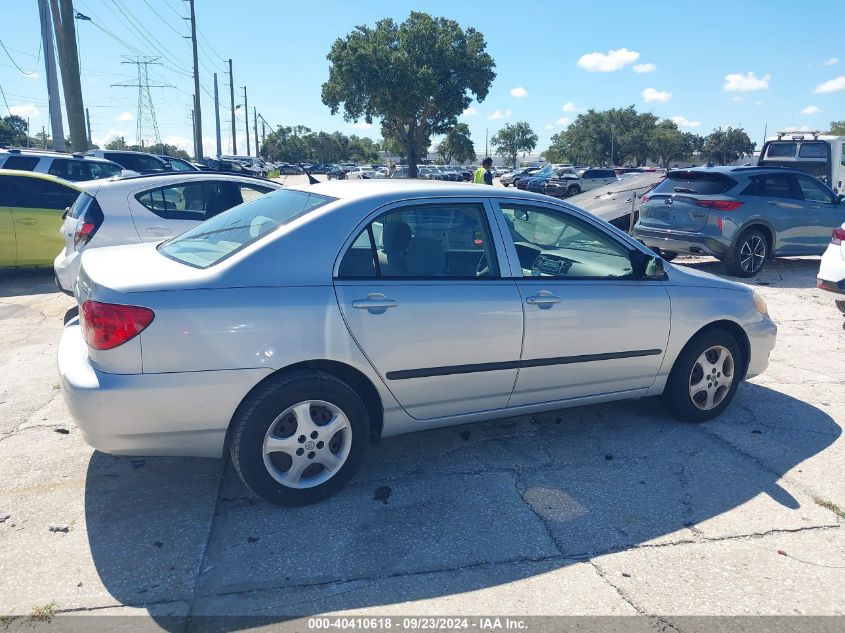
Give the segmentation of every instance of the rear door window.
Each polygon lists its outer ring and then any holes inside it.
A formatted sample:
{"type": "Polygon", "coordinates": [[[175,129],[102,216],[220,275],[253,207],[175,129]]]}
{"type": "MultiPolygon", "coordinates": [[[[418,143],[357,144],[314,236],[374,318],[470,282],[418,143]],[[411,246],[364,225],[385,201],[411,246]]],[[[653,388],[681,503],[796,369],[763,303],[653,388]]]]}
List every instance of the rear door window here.
{"type": "Polygon", "coordinates": [[[220,213],[231,206],[228,199],[226,183],[222,181],[205,181],[201,182],[184,183],[158,188],[137,194],[136,199],[145,207],[156,215],[165,219],[174,220],[182,220],[203,221],[220,213]]]}
{"type": "Polygon", "coordinates": [[[9,156],[3,164],[2,168],[4,169],[28,171],[33,171],[40,159],[39,157],[25,156],[9,156]]]}
{"type": "Polygon", "coordinates": [[[753,177],[748,187],[740,195],[767,197],[800,200],[805,199],[795,176],[788,174],[766,174],[753,177]]]}
{"type": "Polygon", "coordinates": [[[74,182],[114,177],[120,175],[121,169],[119,165],[108,162],[91,161],[82,159],[54,159],[51,164],[48,170],[49,174],[74,182]]]}
{"type": "Polygon", "coordinates": [[[12,207],[21,208],[64,210],[75,202],[79,192],[56,182],[33,177],[18,177],[3,180],[3,186],[8,187],[7,196],[7,204],[12,207]]]}
{"type": "Polygon", "coordinates": [[[670,172],[668,176],[654,188],[653,193],[658,194],[665,194],[684,193],[704,195],[720,195],[736,184],[734,180],[724,174],[713,172],[670,172]]]}

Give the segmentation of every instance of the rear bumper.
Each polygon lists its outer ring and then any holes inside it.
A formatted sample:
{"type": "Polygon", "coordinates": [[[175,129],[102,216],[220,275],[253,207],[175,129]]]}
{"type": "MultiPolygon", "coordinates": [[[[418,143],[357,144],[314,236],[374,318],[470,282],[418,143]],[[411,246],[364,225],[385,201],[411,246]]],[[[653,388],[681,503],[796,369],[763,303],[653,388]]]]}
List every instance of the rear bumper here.
{"type": "Polygon", "coordinates": [[[764,372],[768,365],[770,355],[775,346],[777,334],[777,325],[767,316],[759,322],[743,326],[749,339],[750,349],[750,354],[748,366],[745,378],[751,378],[764,372]]]}
{"type": "Polygon", "coordinates": [[[73,296],[74,292],[74,287],[79,273],[81,254],[79,251],[75,251],[69,256],[65,254],[64,248],[57,256],[54,261],[54,270],[57,283],[60,290],[66,294],[73,296]]]}
{"type": "Polygon", "coordinates": [[[130,375],[110,374],[95,369],[89,362],[88,349],[77,321],[72,321],[63,331],[58,350],[58,366],[64,397],[70,412],[87,443],[95,449],[111,454],[156,456],[163,455],[210,457],[222,457],[227,428],[237,407],[246,394],[263,378],[270,373],[270,369],[254,369],[130,375]]]}
{"type": "Polygon", "coordinates": [[[697,233],[688,233],[657,229],[642,228],[636,225],[632,235],[650,247],[658,248],[662,251],[681,253],[704,254],[719,258],[725,257],[729,251],[730,245],[713,238],[697,233]]]}

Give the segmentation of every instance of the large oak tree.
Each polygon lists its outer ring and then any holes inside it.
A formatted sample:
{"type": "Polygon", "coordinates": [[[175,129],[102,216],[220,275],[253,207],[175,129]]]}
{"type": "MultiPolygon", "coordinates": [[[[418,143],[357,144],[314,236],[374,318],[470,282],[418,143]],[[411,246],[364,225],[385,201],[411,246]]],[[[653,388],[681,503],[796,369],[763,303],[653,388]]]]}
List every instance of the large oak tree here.
{"type": "Polygon", "coordinates": [[[345,120],[363,119],[369,123],[380,118],[382,135],[396,142],[409,163],[409,175],[415,178],[422,149],[429,147],[431,134],[444,134],[457,123],[457,118],[474,98],[480,102],[484,99],[495,76],[493,59],[486,51],[486,43],[482,34],[471,27],[464,30],[457,22],[413,11],[401,25],[388,18],[378,21],[375,27],[359,26],[344,38],[336,40],[327,56],[331,64],[329,78],[322,88],[322,99],[335,115],[342,107],[345,120]]]}

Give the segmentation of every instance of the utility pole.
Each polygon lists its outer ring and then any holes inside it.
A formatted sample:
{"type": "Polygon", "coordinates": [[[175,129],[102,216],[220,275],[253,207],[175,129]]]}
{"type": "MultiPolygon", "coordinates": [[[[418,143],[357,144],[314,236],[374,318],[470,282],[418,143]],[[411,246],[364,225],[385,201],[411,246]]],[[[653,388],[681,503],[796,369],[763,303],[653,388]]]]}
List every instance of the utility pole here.
{"type": "Polygon", "coordinates": [[[199,159],[197,158],[196,131],[196,120],[195,113],[194,109],[191,109],[192,126],[193,134],[193,140],[194,156],[196,161],[199,162],[199,159]]]}
{"type": "Polygon", "coordinates": [[[91,128],[89,111],[88,108],[85,108],[86,121],[88,138],[89,148],[93,147],[93,142],[91,128]]]}
{"type": "Polygon", "coordinates": [[[215,110],[216,132],[216,158],[219,160],[222,154],[220,118],[217,73],[214,73],[214,92],[215,110]]]}
{"type": "Polygon", "coordinates": [[[235,113],[234,84],[232,66],[232,59],[228,59],[229,69],[230,102],[231,110],[231,124],[232,144],[231,151],[232,155],[237,155],[236,128],[235,113]]]}
{"type": "MultiPolygon", "coordinates": [[[[47,0],[39,0],[39,11],[41,26],[42,47],[44,52],[45,68],[48,89],[49,111],[51,126],[54,133],[58,138],[54,139],[53,150],[65,151],[65,144],[58,81],[56,71],[56,57],[55,53],[51,18],[47,0]]],[[[46,134],[42,125],[42,131],[44,135],[46,149],[46,134]]]]}
{"type": "Polygon", "coordinates": [[[244,95],[244,108],[245,114],[246,142],[247,156],[251,155],[250,154],[249,125],[248,109],[247,92],[246,85],[243,87],[244,95]]]}
{"type": "Polygon", "coordinates": [[[65,106],[71,140],[74,151],[85,151],[87,147],[87,139],[84,110],[79,69],[79,62],[72,0],[50,0],[50,4],[58,52],[65,102],[65,106]]]}
{"type": "Polygon", "coordinates": [[[263,117],[262,118],[262,128],[261,143],[263,147],[263,145],[265,141],[266,135],[266,130],[265,123],[263,117]]]}
{"type": "Polygon", "coordinates": [[[191,34],[193,58],[193,66],[194,86],[195,90],[194,97],[194,128],[195,160],[200,161],[203,156],[202,135],[202,125],[200,95],[200,88],[198,58],[196,28],[195,5],[194,0],[185,0],[189,3],[190,11],[190,17],[191,27],[191,34]]]}
{"type": "Polygon", "coordinates": [[[258,137],[257,120],[257,112],[254,106],[254,129],[253,127],[255,142],[255,156],[260,158],[259,141],[258,137]]]}
{"type": "Polygon", "coordinates": [[[489,156],[488,145],[489,128],[485,128],[485,158],[489,156]]]}

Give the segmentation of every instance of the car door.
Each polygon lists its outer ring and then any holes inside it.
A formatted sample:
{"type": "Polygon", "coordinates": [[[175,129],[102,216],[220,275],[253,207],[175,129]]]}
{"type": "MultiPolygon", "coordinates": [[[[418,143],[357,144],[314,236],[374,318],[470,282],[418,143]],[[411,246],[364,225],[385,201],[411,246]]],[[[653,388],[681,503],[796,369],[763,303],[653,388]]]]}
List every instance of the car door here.
{"type": "Polygon", "coordinates": [[[751,196],[750,201],[757,200],[756,209],[751,210],[750,221],[756,216],[763,218],[773,227],[775,234],[774,252],[780,255],[802,254],[811,248],[811,240],[812,228],[808,223],[810,215],[809,209],[795,175],[788,173],[769,173],[753,177],[749,186],[742,192],[741,197],[751,196]]]}
{"type": "Polygon", "coordinates": [[[634,392],[651,386],[663,360],[670,327],[670,303],[668,294],[659,280],[643,279],[636,274],[631,252],[634,248],[606,229],[564,208],[502,199],[497,203],[504,236],[511,253],[509,257],[523,304],[525,321],[523,349],[517,381],[509,406],[517,406],[611,393],[634,392]]]}
{"type": "Polygon", "coordinates": [[[233,206],[231,189],[227,180],[200,180],[195,178],[188,181],[181,181],[153,188],[137,190],[128,197],[131,213],[138,235],[142,241],[157,242],[179,234],[209,218],[233,206]]]}
{"type": "Polygon", "coordinates": [[[600,180],[597,176],[597,170],[591,169],[587,169],[581,176],[581,187],[582,191],[588,191],[600,186],[600,180]]]}
{"type": "Polygon", "coordinates": [[[523,317],[520,298],[514,281],[500,277],[503,261],[490,236],[489,206],[479,199],[442,199],[435,201],[415,201],[394,205],[370,218],[339,259],[335,277],[337,299],[349,332],[403,408],[414,418],[427,419],[505,408],[516,378],[522,340],[523,317]]]}
{"type": "Polygon", "coordinates": [[[797,179],[803,194],[810,224],[809,246],[820,255],[825,251],[829,243],[832,230],[840,226],[845,220],[845,208],[834,194],[815,179],[807,176],[798,175],[797,179]]]}
{"type": "Polygon", "coordinates": [[[16,266],[50,266],[63,245],[63,239],[60,233],[65,209],[73,204],[80,191],[54,181],[36,177],[22,177],[10,177],[13,194],[11,209],[15,228],[16,246],[16,266]]]}
{"type": "Polygon", "coordinates": [[[15,230],[11,207],[12,189],[11,181],[14,177],[0,177],[0,267],[5,267],[14,266],[16,261],[16,251],[15,230]]]}

